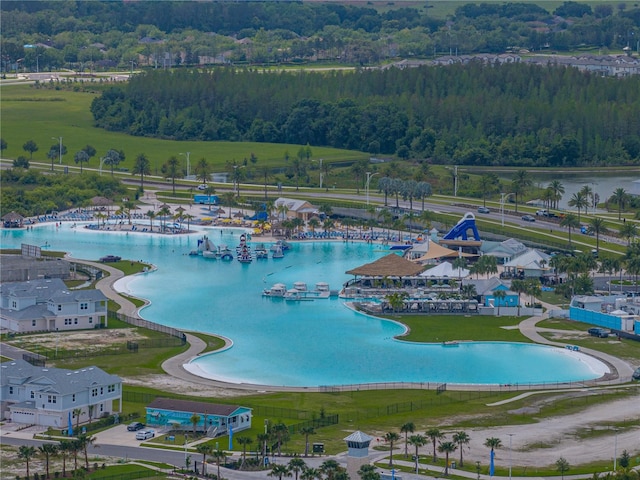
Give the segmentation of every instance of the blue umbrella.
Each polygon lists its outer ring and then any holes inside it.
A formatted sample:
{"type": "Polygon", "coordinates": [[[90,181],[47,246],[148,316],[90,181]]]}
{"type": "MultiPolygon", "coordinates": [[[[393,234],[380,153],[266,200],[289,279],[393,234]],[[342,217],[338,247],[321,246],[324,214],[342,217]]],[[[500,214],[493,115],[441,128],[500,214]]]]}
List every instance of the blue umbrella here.
{"type": "Polygon", "coordinates": [[[68,436],[72,436],[73,434],[72,415],[71,411],[69,411],[68,414],[68,436]]]}

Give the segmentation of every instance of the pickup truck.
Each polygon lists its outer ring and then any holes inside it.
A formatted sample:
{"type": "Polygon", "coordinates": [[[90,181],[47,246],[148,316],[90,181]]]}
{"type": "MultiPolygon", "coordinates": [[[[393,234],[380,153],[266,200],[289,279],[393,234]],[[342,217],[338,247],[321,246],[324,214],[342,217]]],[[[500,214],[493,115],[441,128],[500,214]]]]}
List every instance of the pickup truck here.
{"type": "Polygon", "coordinates": [[[536,210],[536,216],[542,216],[550,218],[558,218],[560,217],[556,214],[552,212],[550,212],[546,209],[536,210]]]}

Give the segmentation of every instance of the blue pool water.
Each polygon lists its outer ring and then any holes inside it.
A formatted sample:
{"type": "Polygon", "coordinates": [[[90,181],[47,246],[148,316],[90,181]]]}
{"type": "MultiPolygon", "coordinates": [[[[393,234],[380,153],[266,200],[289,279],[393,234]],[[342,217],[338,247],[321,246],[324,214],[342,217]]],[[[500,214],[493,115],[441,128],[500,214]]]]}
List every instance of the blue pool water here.
{"type": "MultiPolygon", "coordinates": [[[[351,277],[343,272],[389,254],[381,246],[361,243],[315,242],[293,244],[284,259],[271,259],[245,264],[187,256],[204,232],[181,236],[172,236],[95,232],[67,225],[57,228],[52,224],[39,226],[29,231],[2,230],[2,248],[19,248],[20,244],[50,245],[49,249],[69,251],[76,258],[96,259],[107,254],[153,263],[159,270],[130,279],[125,286],[130,293],[150,300],[152,304],[141,312],[143,317],[158,323],[178,328],[219,334],[232,339],[233,346],[223,352],[200,356],[188,368],[202,375],[231,382],[282,386],[320,386],[388,382],[502,384],[562,382],[592,379],[603,375],[605,367],[587,356],[562,349],[526,344],[492,342],[462,343],[455,347],[404,342],[393,338],[404,332],[404,326],[394,322],[368,317],[351,311],[338,299],[292,302],[262,297],[262,290],[279,281],[291,286],[294,281],[306,281],[310,288],[318,281],[328,282],[334,290],[351,277]]],[[[205,232],[214,243],[235,247],[239,239],[239,231],[210,229],[205,232]]]]}

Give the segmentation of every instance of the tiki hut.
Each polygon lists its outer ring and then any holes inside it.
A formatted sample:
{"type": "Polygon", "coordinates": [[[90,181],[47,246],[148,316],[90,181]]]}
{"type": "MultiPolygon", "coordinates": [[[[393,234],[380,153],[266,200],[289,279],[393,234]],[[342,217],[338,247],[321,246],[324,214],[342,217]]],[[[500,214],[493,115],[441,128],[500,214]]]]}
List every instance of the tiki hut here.
{"type": "Polygon", "coordinates": [[[12,211],[12,212],[8,213],[2,217],[2,221],[5,228],[23,228],[24,217],[16,212],[12,211]]]}

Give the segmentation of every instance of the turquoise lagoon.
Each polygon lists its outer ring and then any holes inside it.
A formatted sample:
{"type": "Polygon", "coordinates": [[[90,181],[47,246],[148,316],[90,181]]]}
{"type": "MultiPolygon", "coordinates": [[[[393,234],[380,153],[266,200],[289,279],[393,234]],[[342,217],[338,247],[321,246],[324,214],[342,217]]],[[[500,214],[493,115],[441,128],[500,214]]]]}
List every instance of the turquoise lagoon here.
{"type": "Polygon", "coordinates": [[[598,378],[609,370],[601,363],[578,352],[538,345],[496,342],[464,342],[455,347],[404,342],[395,338],[405,331],[401,324],[355,313],[336,298],[303,302],[288,302],[261,296],[262,290],[279,281],[290,286],[296,281],[305,281],[311,289],[316,282],[328,282],[334,290],[351,277],[343,272],[390,253],[379,245],[362,243],[320,242],[295,243],[283,259],[268,259],[245,264],[188,256],[204,233],[216,244],[238,245],[240,230],[214,228],[187,235],[173,236],[97,232],[69,225],[44,224],[29,230],[2,230],[2,248],[19,248],[20,244],[50,245],[49,249],[68,251],[75,258],[94,259],[110,254],[154,264],[158,270],[130,278],[118,285],[119,289],[152,302],[140,312],[144,318],[163,325],[221,335],[233,340],[232,348],[195,358],[186,368],[200,375],[228,382],[275,386],[329,386],[389,382],[484,384],[515,384],[573,382],[598,378]]]}

